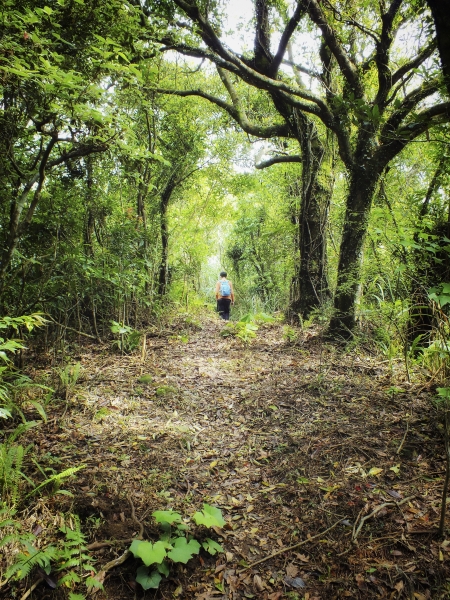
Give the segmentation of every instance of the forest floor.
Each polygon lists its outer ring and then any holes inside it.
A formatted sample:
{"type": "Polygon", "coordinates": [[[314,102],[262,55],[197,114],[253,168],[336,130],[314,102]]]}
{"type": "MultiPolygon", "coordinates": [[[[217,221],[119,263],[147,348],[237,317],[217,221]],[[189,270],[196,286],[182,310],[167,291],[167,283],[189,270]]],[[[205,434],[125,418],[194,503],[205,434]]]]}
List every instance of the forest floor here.
{"type": "MultiPolygon", "coordinates": [[[[224,552],[211,556],[202,551],[185,565],[177,564],[158,590],[143,591],[134,579],[140,562],[132,557],[106,573],[103,590],[95,594],[94,599],[195,599],[328,600],[340,598],[433,599],[450,598],[450,538],[438,539],[437,530],[445,464],[442,438],[432,400],[434,392],[423,383],[407,383],[403,363],[391,363],[371,354],[327,344],[312,330],[301,333],[295,343],[285,341],[281,323],[262,326],[248,348],[237,339],[219,336],[224,324],[209,316],[197,324],[179,319],[169,333],[147,339],[146,356],[114,354],[98,346],[82,345],[74,358],[82,363],[82,374],[66,408],[64,400],[47,424],[30,432],[37,449],[39,465],[59,470],[81,464],[88,465],[64,486],[74,497],[56,496],[41,499],[29,514],[30,531],[38,522],[45,532],[58,522],[54,514],[77,513],[90,543],[133,538],[143,525],[143,539],[158,540],[158,530],[151,512],[170,508],[188,516],[208,503],[221,509],[227,524],[210,535],[223,546],[224,552]],[[142,375],[152,376],[148,383],[137,382],[142,375]]],[[[98,570],[125,551],[127,543],[92,549],[98,570]]],[[[51,599],[64,597],[41,583],[29,598],[51,599]]]]}

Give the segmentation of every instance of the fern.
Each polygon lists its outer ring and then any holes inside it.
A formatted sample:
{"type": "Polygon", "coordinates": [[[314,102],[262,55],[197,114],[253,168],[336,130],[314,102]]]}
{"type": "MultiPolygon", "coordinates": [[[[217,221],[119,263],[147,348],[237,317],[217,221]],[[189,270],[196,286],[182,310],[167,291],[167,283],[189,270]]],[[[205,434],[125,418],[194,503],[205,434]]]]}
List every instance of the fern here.
{"type": "Polygon", "coordinates": [[[86,467],[86,465],[81,465],[77,467],[72,467],[65,470],[60,473],[55,474],[50,477],[36,487],[24,497],[27,498],[33,495],[47,485],[52,484],[57,488],[62,481],[63,480],[72,476],[77,472],[82,469],[86,467]]]}
{"type": "Polygon", "coordinates": [[[23,543],[25,551],[20,552],[17,557],[16,562],[7,569],[4,578],[9,579],[13,576],[18,579],[22,579],[28,576],[34,567],[41,567],[46,573],[51,563],[55,558],[58,551],[56,547],[50,546],[44,549],[37,549],[29,542],[27,541],[23,543]]]}
{"type": "MultiPolygon", "coordinates": [[[[86,538],[81,530],[79,518],[72,515],[71,520],[73,524],[72,528],[65,526],[60,529],[65,535],[65,539],[61,541],[59,546],[49,546],[44,549],[36,549],[32,542],[36,539],[34,535],[30,534],[31,539],[22,540],[22,551],[17,555],[15,563],[8,568],[5,575],[6,580],[11,578],[22,579],[28,576],[34,568],[40,567],[48,576],[51,572],[52,566],[56,572],[61,574],[58,580],[58,587],[63,585],[73,589],[83,582],[90,589],[96,587],[102,588],[102,584],[90,576],[85,581],[85,572],[96,573],[92,557],[88,554],[86,538]]],[[[84,598],[83,594],[78,594],[71,592],[69,597],[73,599],[84,598]]],[[[0,518],[4,514],[0,510],[0,518]]],[[[7,518],[3,523],[10,522],[7,518]]],[[[17,536],[13,539],[17,541],[17,536]]]]}
{"type": "Polygon", "coordinates": [[[27,451],[23,446],[9,446],[5,443],[0,445],[0,489],[1,497],[8,502],[9,506],[15,506],[19,497],[19,485],[22,475],[21,469],[25,455],[27,451]]]}

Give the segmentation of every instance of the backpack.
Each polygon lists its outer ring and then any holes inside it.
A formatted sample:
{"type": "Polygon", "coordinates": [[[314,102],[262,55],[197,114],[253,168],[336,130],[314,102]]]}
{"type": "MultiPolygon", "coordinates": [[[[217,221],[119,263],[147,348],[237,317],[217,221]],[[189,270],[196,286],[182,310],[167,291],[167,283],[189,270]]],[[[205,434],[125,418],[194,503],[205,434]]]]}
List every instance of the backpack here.
{"type": "Polygon", "coordinates": [[[228,280],[222,280],[218,283],[220,283],[220,295],[223,296],[230,296],[231,294],[231,288],[230,284],[228,280]]]}

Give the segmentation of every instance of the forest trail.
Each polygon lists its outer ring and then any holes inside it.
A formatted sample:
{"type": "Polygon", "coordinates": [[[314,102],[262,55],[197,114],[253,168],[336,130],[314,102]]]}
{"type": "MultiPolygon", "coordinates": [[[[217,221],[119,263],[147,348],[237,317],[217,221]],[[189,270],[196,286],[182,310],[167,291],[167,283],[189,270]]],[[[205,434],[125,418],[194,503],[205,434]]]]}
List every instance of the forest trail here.
{"type": "MultiPolygon", "coordinates": [[[[59,428],[49,424],[38,440],[41,466],[54,466],[55,457],[61,457],[57,470],[82,463],[87,465],[67,487],[74,495],[72,510],[80,515],[91,542],[132,537],[138,529],[131,517],[129,498],[145,528],[144,539],[156,539],[152,511],[172,508],[187,516],[207,503],[220,507],[228,523],[219,537],[227,554],[194,557],[186,567],[176,569],[158,591],[147,591],[145,598],[259,598],[264,599],[401,598],[403,589],[419,600],[442,597],[431,590],[442,589],[448,574],[447,547],[433,537],[431,529],[436,525],[444,464],[433,423],[429,419],[429,392],[404,383],[403,366],[393,367],[371,355],[361,356],[324,343],[312,332],[301,334],[295,345],[285,341],[281,324],[263,325],[248,349],[237,340],[219,336],[224,324],[208,317],[200,324],[180,320],[162,337],[148,337],[146,356],[108,354],[95,347],[84,348],[79,357],[84,371],[59,428]],[[242,571],[244,567],[306,539],[305,544],[242,571]],[[352,528],[383,503],[389,503],[363,524],[353,545],[352,528]],[[321,538],[306,540],[344,520],[321,538]],[[139,383],[141,376],[149,375],[150,382],[139,383]]],[[[134,582],[135,563],[129,560],[108,574],[104,589],[95,598],[119,599],[143,596],[134,582]]],[[[119,548],[104,548],[97,554],[98,568],[123,551],[119,548]]]]}

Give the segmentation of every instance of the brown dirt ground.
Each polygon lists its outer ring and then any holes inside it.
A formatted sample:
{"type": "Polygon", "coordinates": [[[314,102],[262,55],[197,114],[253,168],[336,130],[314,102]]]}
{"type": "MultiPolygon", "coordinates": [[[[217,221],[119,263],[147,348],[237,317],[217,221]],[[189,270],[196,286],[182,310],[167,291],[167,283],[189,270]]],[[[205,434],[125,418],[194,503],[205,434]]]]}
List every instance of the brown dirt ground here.
{"type": "MultiPolygon", "coordinates": [[[[158,590],[143,591],[134,579],[138,562],[131,558],[107,574],[104,589],[94,599],[191,599],[332,600],[337,598],[415,600],[450,598],[450,541],[436,538],[444,469],[442,436],[431,400],[434,393],[420,383],[407,384],[402,364],[392,366],[380,358],[326,344],[313,332],[300,333],[296,343],[285,342],[281,324],[262,326],[248,349],[237,340],[220,338],[221,323],[208,317],[197,327],[180,320],[169,335],[148,338],[145,359],[139,354],[124,357],[94,345],[78,348],[83,373],[64,413],[65,403],[53,404],[50,423],[29,432],[40,465],[58,470],[83,463],[88,466],[63,487],[74,494],[73,498],[54,496],[41,499],[26,513],[30,529],[38,522],[43,527],[42,540],[53,535],[64,513],[78,514],[90,542],[131,538],[138,533],[138,525],[131,517],[131,500],[147,540],[158,539],[152,511],[171,508],[189,516],[205,502],[220,507],[227,521],[224,531],[213,534],[227,552],[214,557],[201,553],[185,566],[177,564],[158,590]],[[137,382],[142,374],[151,374],[152,382],[146,385],[137,382]],[[375,515],[361,521],[386,502],[375,515]]],[[[93,552],[98,570],[128,546],[119,544],[93,552]]],[[[42,583],[30,596],[31,600],[65,598],[61,590],[52,591],[42,583]]],[[[0,591],[0,598],[19,598],[26,588],[9,586],[0,591]]]]}

